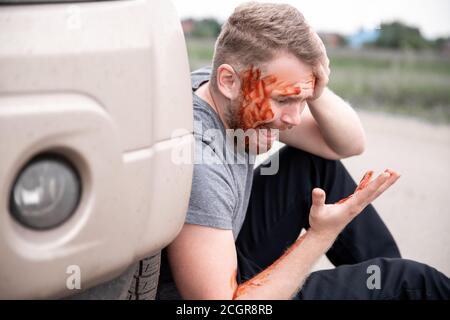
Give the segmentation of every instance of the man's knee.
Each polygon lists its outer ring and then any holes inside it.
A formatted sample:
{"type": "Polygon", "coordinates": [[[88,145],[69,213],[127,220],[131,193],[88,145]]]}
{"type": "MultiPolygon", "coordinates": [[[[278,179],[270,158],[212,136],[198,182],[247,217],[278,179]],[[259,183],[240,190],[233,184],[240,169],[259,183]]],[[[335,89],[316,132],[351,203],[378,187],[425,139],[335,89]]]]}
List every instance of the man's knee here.
{"type": "Polygon", "coordinates": [[[384,286],[388,287],[394,284],[397,286],[396,298],[419,299],[441,298],[450,294],[450,280],[444,275],[434,268],[428,265],[407,259],[395,258],[379,258],[369,261],[369,263],[380,267],[381,281],[384,286]]]}
{"type": "Polygon", "coordinates": [[[375,265],[379,266],[382,273],[395,273],[402,277],[414,279],[419,279],[423,275],[429,274],[434,269],[425,264],[414,261],[408,259],[398,258],[384,258],[376,258],[369,261],[369,263],[375,265]]]}
{"type": "Polygon", "coordinates": [[[326,167],[336,169],[343,169],[344,167],[340,160],[333,160],[327,159],[322,157],[297,148],[285,145],[280,151],[280,157],[282,157],[294,161],[296,164],[305,162],[317,164],[316,165],[317,168],[321,168],[326,167]]]}

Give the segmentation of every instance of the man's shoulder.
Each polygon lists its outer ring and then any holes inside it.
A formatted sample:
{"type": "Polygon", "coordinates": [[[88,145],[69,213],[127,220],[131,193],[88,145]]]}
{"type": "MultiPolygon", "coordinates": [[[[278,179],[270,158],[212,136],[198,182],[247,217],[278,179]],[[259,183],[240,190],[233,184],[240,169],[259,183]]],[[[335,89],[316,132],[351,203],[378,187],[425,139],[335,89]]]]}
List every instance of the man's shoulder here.
{"type": "Polygon", "coordinates": [[[212,67],[206,66],[191,72],[191,86],[193,91],[197,90],[203,83],[209,81],[211,76],[212,71],[212,67]]]}

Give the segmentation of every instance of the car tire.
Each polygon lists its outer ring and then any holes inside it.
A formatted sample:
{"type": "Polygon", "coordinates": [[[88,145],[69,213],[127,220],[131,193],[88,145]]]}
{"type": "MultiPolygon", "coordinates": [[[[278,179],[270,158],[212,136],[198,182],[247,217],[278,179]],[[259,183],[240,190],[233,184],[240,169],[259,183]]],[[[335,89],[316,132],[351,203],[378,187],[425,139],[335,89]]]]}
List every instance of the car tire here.
{"type": "Polygon", "coordinates": [[[161,252],[159,252],[152,256],[143,259],[139,262],[137,266],[131,282],[127,297],[128,300],[154,300],[156,296],[158,286],[158,282],[160,271],[161,256],[161,252]]]}

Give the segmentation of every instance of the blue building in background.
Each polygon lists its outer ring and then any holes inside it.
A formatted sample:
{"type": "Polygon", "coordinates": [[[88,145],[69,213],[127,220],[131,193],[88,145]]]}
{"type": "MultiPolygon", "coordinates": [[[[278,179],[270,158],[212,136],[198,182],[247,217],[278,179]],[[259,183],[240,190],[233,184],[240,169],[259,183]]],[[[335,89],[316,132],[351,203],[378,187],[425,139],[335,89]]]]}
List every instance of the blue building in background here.
{"type": "Polygon", "coordinates": [[[369,44],[373,43],[377,40],[380,35],[380,31],[379,29],[367,30],[361,29],[360,31],[353,35],[347,37],[347,42],[349,47],[356,49],[362,48],[365,44],[369,44]]]}

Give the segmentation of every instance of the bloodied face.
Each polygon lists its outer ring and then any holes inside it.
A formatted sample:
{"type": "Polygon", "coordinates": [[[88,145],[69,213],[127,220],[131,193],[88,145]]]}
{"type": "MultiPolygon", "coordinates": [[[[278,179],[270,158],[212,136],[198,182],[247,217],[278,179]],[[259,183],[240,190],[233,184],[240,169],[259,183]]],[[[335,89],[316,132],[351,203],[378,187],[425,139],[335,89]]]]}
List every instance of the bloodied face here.
{"type": "Polygon", "coordinates": [[[278,136],[278,130],[284,130],[300,124],[301,114],[306,104],[306,100],[312,96],[315,82],[311,67],[303,63],[290,54],[285,54],[278,57],[262,68],[251,66],[240,73],[240,92],[239,99],[234,102],[234,129],[240,128],[249,133],[246,137],[245,143],[248,151],[259,153],[268,151],[278,136]]]}

